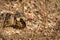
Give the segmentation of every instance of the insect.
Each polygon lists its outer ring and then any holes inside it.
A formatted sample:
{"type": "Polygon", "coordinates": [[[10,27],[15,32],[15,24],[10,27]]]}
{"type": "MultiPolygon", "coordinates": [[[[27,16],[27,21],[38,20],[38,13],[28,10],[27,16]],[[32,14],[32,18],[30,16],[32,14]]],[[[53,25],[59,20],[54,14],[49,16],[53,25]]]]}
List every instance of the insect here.
{"type": "Polygon", "coordinates": [[[26,24],[25,21],[21,18],[17,18],[18,23],[18,25],[20,21],[21,27],[21,28],[25,28],[26,24]]]}
{"type": "Polygon", "coordinates": [[[16,24],[15,25],[11,25],[11,27],[16,28],[22,29],[26,27],[26,24],[24,20],[20,17],[16,19],[16,24]]]}
{"type": "Polygon", "coordinates": [[[26,27],[26,24],[24,20],[20,15],[20,13],[13,14],[13,15],[10,13],[6,13],[4,19],[3,28],[8,27],[12,27],[18,29],[22,29],[26,27]]]}
{"type": "Polygon", "coordinates": [[[22,29],[26,27],[26,24],[24,20],[21,16],[19,12],[17,12],[14,17],[14,19],[16,23],[17,26],[18,24],[19,29],[22,29]]]}

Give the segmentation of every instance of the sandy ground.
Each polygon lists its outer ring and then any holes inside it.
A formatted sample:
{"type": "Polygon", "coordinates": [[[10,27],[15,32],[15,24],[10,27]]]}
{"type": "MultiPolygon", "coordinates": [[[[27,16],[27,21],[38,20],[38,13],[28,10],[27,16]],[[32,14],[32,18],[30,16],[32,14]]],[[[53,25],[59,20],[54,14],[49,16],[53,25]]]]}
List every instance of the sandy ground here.
{"type": "MultiPolygon", "coordinates": [[[[60,40],[60,1],[58,0],[0,0],[0,18],[3,18],[1,19],[0,20],[0,40],[60,40]],[[9,26],[10,27],[3,27],[4,23],[4,19],[6,15],[5,16],[1,16],[1,14],[6,14],[7,13],[15,15],[14,14],[16,13],[19,12],[21,16],[24,20],[26,24],[26,27],[21,29],[20,30],[18,26],[17,29],[9,26]]],[[[13,20],[12,23],[10,20],[11,24],[12,24],[13,21],[13,23],[16,21],[13,20]]],[[[7,23],[6,25],[8,25],[7,23]]]]}

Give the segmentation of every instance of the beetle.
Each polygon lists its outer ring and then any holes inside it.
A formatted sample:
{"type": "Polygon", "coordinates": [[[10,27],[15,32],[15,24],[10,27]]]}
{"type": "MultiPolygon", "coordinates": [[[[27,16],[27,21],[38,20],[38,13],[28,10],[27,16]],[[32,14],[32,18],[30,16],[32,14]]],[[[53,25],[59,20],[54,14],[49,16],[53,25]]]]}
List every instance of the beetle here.
{"type": "Polygon", "coordinates": [[[26,26],[26,24],[24,20],[20,15],[20,13],[13,14],[13,15],[9,13],[8,12],[5,16],[4,23],[3,24],[3,28],[6,27],[10,27],[18,29],[24,29],[26,26]]]}
{"type": "MultiPolygon", "coordinates": [[[[26,23],[22,17],[21,16],[19,12],[18,12],[14,15],[14,19],[16,23],[16,25],[14,26],[18,26],[19,29],[22,29],[26,27],[26,23]]],[[[15,28],[16,27],[14,27],[14,28],[15,28]]]]}
{"type": "Polygon", "coordinates": [[[25,21],[21,18],[17,18],[16,20],[16,24],[15,25],[11,25],[11,27],[18,29],[23,29],[27,26],[26,25],[25,21]],[[18,20],[17,21],[17,19],[18,19],[18,20]]]}

